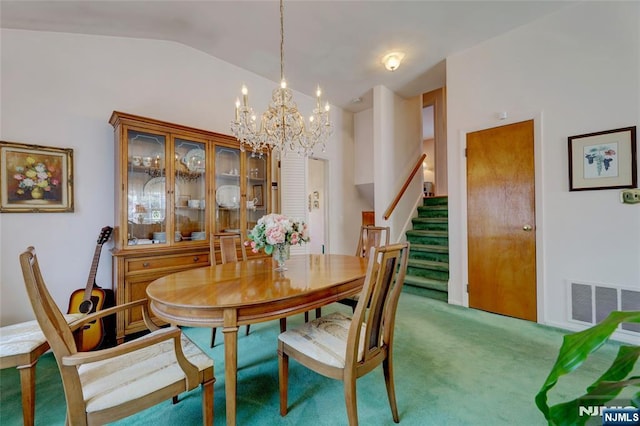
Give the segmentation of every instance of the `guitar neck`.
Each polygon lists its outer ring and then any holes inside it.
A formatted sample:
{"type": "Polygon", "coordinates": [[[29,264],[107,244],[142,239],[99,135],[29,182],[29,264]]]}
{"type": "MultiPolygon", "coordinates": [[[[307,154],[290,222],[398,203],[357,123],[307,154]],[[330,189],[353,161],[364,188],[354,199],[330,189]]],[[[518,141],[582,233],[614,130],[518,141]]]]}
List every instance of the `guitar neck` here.
{"type": "Polygon", "coordinates": [[[87,280],[84,297],[84,300],[90,300],[92,290],[95,283],[95,279],[96,275],[102,247],[102,244],[98,244],[95,249],[89,275],[87,280]]]}
{"type": "Polygon", "coordinates": [[[84,300],[89,301],[91,297],[92,290],[95,284],[95,279],[101,252],[102,247],[104,243],[108,240],[113,230],[112,227],[107,226],[102,228],[101,232],[98,238],[96,247],[94,253],[93,260],[91,265],[90,272],[88,277],[84,294],[84,300]]]}

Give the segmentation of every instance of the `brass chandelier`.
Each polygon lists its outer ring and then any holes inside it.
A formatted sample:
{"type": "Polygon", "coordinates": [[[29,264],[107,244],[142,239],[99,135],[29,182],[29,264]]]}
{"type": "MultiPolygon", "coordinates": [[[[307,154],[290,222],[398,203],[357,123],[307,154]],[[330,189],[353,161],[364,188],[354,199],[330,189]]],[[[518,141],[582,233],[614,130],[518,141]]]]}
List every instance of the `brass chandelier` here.
{"type": "Polygon", "coordinates": [[[280,87],[273,90],[272,98],[267,111],[263,113],[259,124],[253,110],[248,103],[248,90],[246,86],[242,85],[242,101],[236,99],[235,110],[235,118],[231,124],[231,130],[233,134],[240,142],[240,148],[243,152],[248,148],[256,155],[260,155],[271,150],[277,157],[288,152],[295,152],[299,155],[307,157],[313,155],[315,147],[319,146],[324,152],[326,145],[326,141],[333,131],[329,118],[329,111],[330,107],[328,101],[323,107],[321,98],[322,92],[318,86],[316,93],[316,105],[307,125],[293,100],[292,90],[288,88],[284,76],[284,9],[283,0],[280,0],[280,73],[281,80],[280,87]]]}

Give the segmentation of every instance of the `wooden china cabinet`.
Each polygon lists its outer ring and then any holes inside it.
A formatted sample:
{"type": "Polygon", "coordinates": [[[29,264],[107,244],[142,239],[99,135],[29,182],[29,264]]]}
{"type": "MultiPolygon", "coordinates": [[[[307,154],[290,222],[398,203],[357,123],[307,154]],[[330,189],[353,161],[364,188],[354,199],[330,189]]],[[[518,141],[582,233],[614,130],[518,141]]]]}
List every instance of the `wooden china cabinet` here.
{"type": "MultiPolygon", "coordinates": [[[[236,139],[229,136],[125,113],[114,111],[110,119],[115,138],[115,217],[113,259],[113,277],[117,305],[146,297],[146,287],[153,280],[174,272],[210,265],[209,246],[209,234],[250,230],[261,216],[271,211],[270,190],[271,165],[269,155],[255,156],[250,152],[242,152],[236,139]]],[[[117,315],[117,339],[121,343],[127,335],[145,330],[141,312],[128,312],[117,315]]]]}

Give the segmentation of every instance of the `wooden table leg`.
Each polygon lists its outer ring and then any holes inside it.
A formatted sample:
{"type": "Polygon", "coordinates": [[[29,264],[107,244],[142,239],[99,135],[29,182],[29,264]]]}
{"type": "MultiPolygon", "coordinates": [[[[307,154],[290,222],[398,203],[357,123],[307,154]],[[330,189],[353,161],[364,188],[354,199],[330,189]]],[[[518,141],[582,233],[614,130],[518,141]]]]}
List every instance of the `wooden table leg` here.
{"type": "Polygon", "coordinates": [[[223,330],[225,351],[225,387],[226,409],[226,422],[228,426],[236,426],[237,372],[237,334],[238,330],[237,319],[237,311],[234,309],[228,309],[224,311],[224,326],[223,330]]]}
{"type": "Polygon", "coordinates": [[[35,379],[37,358],[32,364],[20,366],[17,367],[20,373],[20,377],[22,398],[23,422],[24,426],[32,426],[34,423],[35,401],[35,379]]]}

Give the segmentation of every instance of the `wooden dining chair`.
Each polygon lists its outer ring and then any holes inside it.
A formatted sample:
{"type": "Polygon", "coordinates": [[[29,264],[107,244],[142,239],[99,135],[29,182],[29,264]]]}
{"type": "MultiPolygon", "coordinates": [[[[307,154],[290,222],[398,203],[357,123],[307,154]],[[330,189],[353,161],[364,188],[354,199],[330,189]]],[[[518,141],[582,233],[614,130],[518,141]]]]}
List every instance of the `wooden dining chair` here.
{"type": "Polygon", "coordinates": [[[146,299],[136,301],[95,312],[69,325],[48,291],[42,276],[34,248],[30,247],[20,255],[20,262],[27,292],[38,323],[54,353],[62,379],[67,406],[66,425],[100,425],[123,418],[169,399],[174,398],[180,393],[202,386],[202,413],[204,425],[213,425],[213,385],[215,381],[212,360],[175,327],[158,328],[150,319],[146,299]],[[78,352],[73,332],[91,322],[119,311],[135,307],[142,309],[143,320],[151,332],[139,338],[115,347],[89,352],[78,352]]]}
{"type": "Polygon", "coordinates": [[[394,422],[399,422],[394,383],[392,355],[395,317],[399,298],[406,273],[409,243],[403,243],[379,247],[371,249],[364,285],[354,313],[352,317],[337,312],[314,320],[298,328],[281,333],[278,338],[280,414],[285,417],[288,407],[288,380],[289,358],[293,358],[306,367],[322,375],[343,381],[348,420],[351,426],[358,425],[356,398],[356,379],[366,374],[382,363],[388,397],[394,422]]]}
{"type": "MultiPolygon", "coordinates": [[[[211,264],[223,264],[247,260],[247,257],[243,234],[241,233],[232,233],[226,232],[224,233],[211,233],[210,240],[210,248],[211,264]],[[238,250],[241,254],[241,258],[238,257],[238,250]]],[[[215,347],[216,328],[214,327],[212,331],[210,347],[215,347]]],[[[246,327],[246,335],[248,335],[250,331],[250,327],[249,323],[246,327]]]]}
{"type": "MultiPolygon", "coordinates": [[[[390,240],[390,227],[382,227],[370,225],[362,225],[360,232],[356,252],[356,256],[366,258],[369,256],[371,246],[372,247],[378,247],[384,245],[388,245],[390,240]]],[[[351,297],[340,300],[339,303],[340,303],[350,306],[354,312],[358,302],[359,294],[351,297]]]]}
{"type": "Polygon", "coordinates": [[[371,247],[377,247],[389,244],[390,238],[390,228],[370,225],[363,225],[361,228],[356,252],[356,256],[361,257],[368,258],[371,247]]]}

